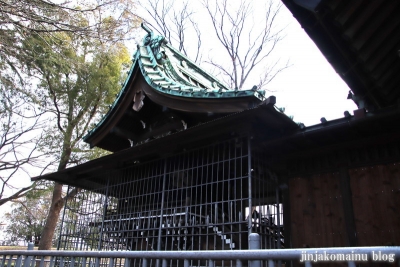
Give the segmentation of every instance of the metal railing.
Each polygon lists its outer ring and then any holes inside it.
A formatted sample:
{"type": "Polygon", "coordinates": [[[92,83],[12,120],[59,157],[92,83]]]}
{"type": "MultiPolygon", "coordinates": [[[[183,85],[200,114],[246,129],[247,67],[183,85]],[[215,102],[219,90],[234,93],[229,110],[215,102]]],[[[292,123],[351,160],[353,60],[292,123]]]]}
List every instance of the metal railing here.
{"type": "Polygon", "coordinates": [[[248,250],[204,251],[39,251],[35,250],[17,251],[0,251],[0,267],[112,267],[121,266],[125,267],[140,266],[144,267],[155,266],[165,267],[168,266],[207,266],[211,267],[220,266],[235,266],[239,267],[244,266],[259,267],[290,266],[289,262],[292,261],[300,262],[306,266],[311,266],[316,263],[337,262],[347,262],[349,267],[355,267],[356,263],[371,262],[376,262],[399,263],[400,251],[400,247],[353,247],[331,248],[284,249],[271,249],[265,250],[257,249],[257,236],[251,236],[249,242],[253,244],[252,249],[248,250]]]}

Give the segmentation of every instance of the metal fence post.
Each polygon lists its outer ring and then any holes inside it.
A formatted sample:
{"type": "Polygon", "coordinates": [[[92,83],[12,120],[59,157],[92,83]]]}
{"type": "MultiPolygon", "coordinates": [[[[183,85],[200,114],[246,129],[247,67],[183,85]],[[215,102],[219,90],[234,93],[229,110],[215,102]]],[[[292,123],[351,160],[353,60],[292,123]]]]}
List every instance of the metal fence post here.
{"type": "MultiPolygon", "coordinates": [[[[255,233],[251,233],[248,238],[249,238],[249,250],[257,250],[261,248],[260,239],[260,238],[259,234],[255,233]]],[[[259,260],[251,260],[253,261],[249,261],[249,266],[252,267],[261,267],[261,261],[259,260]]]]}
{"type": "MultiPolygon", "coordinates": [[[[31,266],[31,264],[33,257],[31,256],[27,256],[29,257],[26,257],[24,261],[24,265],[22,266],[27,267],[31,266]]],[[[30,242],[29,241],[27,248],[27,250],[34,250],[34,243],[30,242]]]]}

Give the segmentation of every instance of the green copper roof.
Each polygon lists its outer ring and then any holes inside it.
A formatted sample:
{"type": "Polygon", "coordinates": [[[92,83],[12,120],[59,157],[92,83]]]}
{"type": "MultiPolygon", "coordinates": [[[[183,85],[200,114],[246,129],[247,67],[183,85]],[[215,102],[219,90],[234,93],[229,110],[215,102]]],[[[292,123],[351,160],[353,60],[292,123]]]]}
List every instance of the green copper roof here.
{"type": "Polygon", "coordinates": [[[239,90],[231,89],[206,72],[177,50],[168,44],[164,37],[160,36],[156,36],[144,26],[143,27],[149,34],[144,38],[143,45],[139,46],[135,56],[135,60],[139,65],[142,73],[149,85],[160,92],[176,96],[199,98],[227,98],[249,96],[253,95],[263,101],[265,92],[263,91],[257,91],[255,86],[250,90],[239,90]]]}
{"type": "Polygon", "coordinates": [[[131,129],[126,121],[133,120],[138,122],[153,121],[156,117],[160,122],[164,119],[160,115],[167,108],[176,123],[177,115],[193,125],[207,121],[221,115],[209,115],[213,114],[227,114],[240,111],[257,106],[266,99],[264,91],[258,90],[255,86],[249,90],[237,90],[229,88],[210,74],[205,71],[169,44],[164,37],[156,35],[142,24],[147,33],[141,45],[138,46],[133,58],[133,63],[122,88],[108,112],[96,126],[83,138],[93,146],[103,142],[115,142],[114,135],[117,128],[127,132],[126,136],[140,136],[139,139],[150,136],[149,129],[144,130],[137,128],[131,129]],[[205,114],[204,116],[200,115],[188,115],[191,114],[205,114]],[[129,119],[125,113],[131,114],[129,119]],[[146,104],[145,111],[141,109],[146,104]],[[150,107],[153,111],[149,111],[150,107]]]}

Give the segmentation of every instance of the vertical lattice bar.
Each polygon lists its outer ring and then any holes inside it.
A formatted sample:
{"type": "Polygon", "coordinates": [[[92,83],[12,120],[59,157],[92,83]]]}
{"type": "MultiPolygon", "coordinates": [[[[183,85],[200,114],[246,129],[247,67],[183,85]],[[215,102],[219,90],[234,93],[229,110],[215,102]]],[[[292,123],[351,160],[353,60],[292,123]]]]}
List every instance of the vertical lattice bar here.
{"type": "Polygon", "coordinates": [[[251,143],[251,139],[249,136],[247,141],[248,153],[248,198],[248,206],[249,210],[248,221],[248,234],[249,236],[252,232],[252,187],[252,164],[251,143]]]}
{"type": "Polygon", "coordinates": [[[50,257],[49,266],[50,267],[54,267],[55,263],[55,257],[51,256],[53,257],[50,257]]]}
{"type": "Polygon", "coordinates": [[[280,207],[279,192],[279,188],[280,187],[276,186],[276,213],[277,227],[276,232],[277,230],[276,236],[277,234],[277,248],[280,249],[281,247],[281,239],[280,235],[281,231],[280,212],[280,207]]]}
{"type": "Polygon", "coordinates": [[[28,267],[31,266],[33,258],[32,256],[27,256],[29,257],[25,257],[24,266],[24,267],[28,267]]]}
{"type": "Polygon", "coordinates": [[[131,263],[132,259],[128,258],[125,258],[125,260],[124,267],[131,267],[131,263]]]}
{"type": "MultiPolygon", "coordinates": [[[[59,250],[61,245],[62,240],[62,236],[64,221],[66,210],[67,204],[70,200],[67,199],[63,209],[62,222],[60,226],[59,238],[57,244],[57,250],[59,250]]],[[[68,184],[67,190],[67,194],[69,194],[70,187],[68,184]]]]}
{"type": "MultiPolygon", "coordinates": [[[[23,256],[21,255],[19,255],[16,260],[15,265],[15,267],[21,267],[22,263],[23,256]]],[[[26,257],[24,263],[24,267],[28,267],[29,265],[29,261],[28,257],[26,257]]]]}
{"type": "Polygon", "coordinates": [[[12,262],[13,256],[12,254],[10,255],[9,256],[8,262],[7,266],[12,266],[12,262]]]}
{"type": "MultiPolygon", "coordinates": [[[[257,173],[253,175],[254,165],[262,165],[262,158],[257,155],[252,156],[251,141],[247,138],[236,138],[209,145],[204,147],[148,162],[135,162],[130,166],[114,170],[107,175],[99,174],[91,178],[100,185],[96,190],[79,192],[68,204],[65,213],[62,232],[63,236],[64,248],[82,249],[135,250],[162,250],[247,249],[247,233],[251,232],[252,224],[251,208],[257,206],[259,210],[272,204],[266,200],[259,200],[268,198],[261,191],[257,193],[255,188],[267,185],[257,173]]],[[[143,260],[133,260],[132,265],[143,264],[143,260]]],[[[192,262],[193,265],[206,265],[205,261],[192,262]]],[[[263,234],[263,243],[266,243],[266,234],[263,234]]],[[[176,261],[177,265],[183,264],[183,261],[176,261]]],[[[147,264],[155,265],[150,259],[147,264]]],[[[175,265],[175,260],[168,263],[175,265]]],[[[219,265],[220,261],[214,262],[219,265]]]]}
{"type": "Polygon", "coordinates": [[[0,267],[8,266],[6,264],[6,255],[3,255],[2,259],[0,263],[0,267]]]}
{"type": "Polygon", "coordinates": [[[161,249],[162,227],[163,223],[164,204],[165,195],[166,183],[167,179],[166,178],[167,172],[166,174],[167,166],[167,162],[168,161],[164,160],[164,165],[163,180],[161,196],[161,204],[160,217],[159,230],[158,235],[157,250],[160,251],[161,249]]]}
{"type": "Polygon", "coordinates": [[[103,238],[105,225],[105,221],[107,210],[107,201],[109,186],[109,182],[110,180],[108,176],[107,183],[106,192],[103,203],[103,212],[102,216],[100,232],[98,246],[98,250],[101,250],[103,245],[103,238]]]}

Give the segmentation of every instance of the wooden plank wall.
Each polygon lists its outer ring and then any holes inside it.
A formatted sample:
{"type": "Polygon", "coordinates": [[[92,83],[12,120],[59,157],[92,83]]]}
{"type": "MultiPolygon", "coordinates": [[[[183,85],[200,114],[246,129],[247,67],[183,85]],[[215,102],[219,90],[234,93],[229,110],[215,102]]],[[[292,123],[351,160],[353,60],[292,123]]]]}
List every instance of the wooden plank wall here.
{"type": "MultiPolygon", "coordinates": [[[[319,247],[340,247],[349,246],[349,240],[353,237],[351,245],[358,246],[400,246],[400,163],[391,163],[359,168],[345,169],[340,172],[304,176],[291,178],[289,182],[290,217],[290,239],[292,248],[319,247]],[[343,189],[343,180],[350,187],[349,192],[343,189]],[[349,220],[352,220],[352,226],[349,228],[349,220]],[[347,206],[352,204],[352,209],[347,206]]],[[[325,266],[346,266],[340,262],[321,264],[325,266]]],[[[388,266],[383,263],[369,263],[364,264],[370,266],[388,266]]],[[[304,266],[297,262],[293,262],[293,266],[304,266]]]]}
{"type": "Polygon", "coordinates": [[[373,166],[349,170],[355,224],[356,228],[358,246],[400,246],[400,163],[393,163],[391,164],[373,166]]]}
{"type": "Polygon", "coordinates": [[[291,243],[293,248],[316,247],[334,247],[345,246],[346,233],[342,197],[340,191],[340,172],[336,173],[328,173],[290,179],[289,183],[291,230],[291,243]]]}

